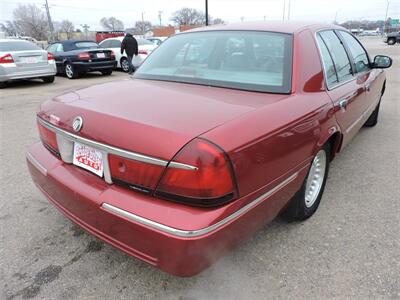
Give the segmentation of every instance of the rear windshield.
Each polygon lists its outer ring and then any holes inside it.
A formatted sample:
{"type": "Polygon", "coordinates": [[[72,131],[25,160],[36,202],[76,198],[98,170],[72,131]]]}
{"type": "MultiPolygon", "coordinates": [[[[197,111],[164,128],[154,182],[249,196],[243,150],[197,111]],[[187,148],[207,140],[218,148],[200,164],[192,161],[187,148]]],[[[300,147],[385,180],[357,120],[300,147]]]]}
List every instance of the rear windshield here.
{"type": "Polygon", "coordinates": [[[232,88],[245,90],[278,93],[289,93],[291,89],[292,47],[292,35],[280,33],[252,31],[206,31],[180,34],[167,39],[153,54],[149,56],[135,74],[134,78],[170,81],[232,88]]]}
{"type": "Polygon", "coordinates": [[[93,42],[88,42],[84,41],[82,42],[78,42],[74,43],[75,48],[78,49],[93,48],[97,48],[100,46],[97,43],[93,42]]]}
{"type": "Polygon", "coordinates": [[[35,50],[42,50],[40,47],[35,44],[31,42],[25,41],[4,41],[0,42],[0,51],[4,52],[7,51],[16,51],[35,50]]]}

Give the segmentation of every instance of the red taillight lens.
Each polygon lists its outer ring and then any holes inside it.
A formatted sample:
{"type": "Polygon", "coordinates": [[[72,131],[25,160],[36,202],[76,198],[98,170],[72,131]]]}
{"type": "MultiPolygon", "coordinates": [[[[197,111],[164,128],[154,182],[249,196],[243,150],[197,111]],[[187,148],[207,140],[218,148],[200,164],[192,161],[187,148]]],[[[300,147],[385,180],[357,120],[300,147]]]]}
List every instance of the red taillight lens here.
{"type": "Polygon", "coordinates": [[[13,58],[11,54],[7,54],[0,57],[0,63],[3,64],[10,63],[14,63],[14,62],[13,58]]]}
{"type": "Polygon", "coordinates": [[[194,167],[197,169],[185,168],[177,168],[173,166],[168,167],[157,188],[156,195],[191,204],[209,206],[217,205],[233,199],[235,195],[235,190],[232,171],[228,158],[222,149],[207,141],[200,139],[195,139],[183,148],[172,161],[176,162],[194,167]]]}
{"type": "Polygon", "coordinates": [[[115,60],[115,55],[114,51],[111,51],[110,56],[111,59],[114,60],[115,60]]]}
{"type": "Polygon", "coordinates": [[[148,52],[145,50],[140,50],[139,49],[138,54],[148,55],[148,52]]]}
{"type": "Polygon", "coordinates": [[[55,60],[54,56],[50,51],[49,53],[48,51],[47,56],[48,61],[55,60]]]}
{"type": "Polygon", "coordinates": [[[134,190],[140,190],[138,191],[148,192],[155,189],[157,182],[158,182],[165,167],[157,165],[131,160],[117,155],[109,154],[108,156],[110,169],[113,182],[125,185],[134,190]]]}
{"type": "Polygon", "coordinates": [[[44,145],[53,153],[57,155],[59,155],[59,150],[56,135],[56,133],[50,130],[44,126],[42,124],[38,123],[38,127],[40,135],[40,137],[44,145]]]}
{"type": "Polygon", "coordinates": [[[83,52],[78,54],[78,58],[81,60],[89,60],[90,58],[90,54],[87,52],[83,52]]]}

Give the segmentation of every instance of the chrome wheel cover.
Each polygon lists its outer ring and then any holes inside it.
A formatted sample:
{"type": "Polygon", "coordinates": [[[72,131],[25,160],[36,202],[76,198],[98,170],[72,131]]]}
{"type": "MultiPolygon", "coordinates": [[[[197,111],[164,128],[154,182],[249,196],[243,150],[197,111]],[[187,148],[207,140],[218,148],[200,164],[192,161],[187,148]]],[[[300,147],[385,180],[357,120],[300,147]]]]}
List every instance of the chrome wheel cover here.
{"type": "Polygon", "coordinates": [[[67,77],[72,78],[73,76],[73,70],[71,65],[69,64],[68,64],[65,66],[65,70],[67,77]]]}
{"type": "Polygon", "coordinates": [[[321,189],[324,181],[325,173],[327,162],[326,152],[324,150],[320,150],[314,158],[307,178],[305,192],[305,206],[308,208],[312,207],[317,199],[321,189]]]}
{"type": "Polygon", "coordinates": [[[128,72],[129,70],[129,64],[127,59],[123,59],[121,62],[121,67],[123,71],[128,72]]]}

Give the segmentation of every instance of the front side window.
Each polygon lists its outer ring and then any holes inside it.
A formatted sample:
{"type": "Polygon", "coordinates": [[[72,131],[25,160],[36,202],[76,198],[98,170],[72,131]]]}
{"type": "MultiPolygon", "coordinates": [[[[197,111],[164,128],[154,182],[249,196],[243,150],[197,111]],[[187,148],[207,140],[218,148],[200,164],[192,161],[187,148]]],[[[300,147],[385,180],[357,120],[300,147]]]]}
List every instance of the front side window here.
{"type": "Polygon", "coordinates": [[[289,93],[291,89],[292,49],[292,35],[280,33],[247,31],[206,31],[180,34],[168,39],[150,56],[146,60],[134,75],[135,78],[161,80],[199,84],[256,91],[278,93],[289,93]]]}
{"type": "Polygon", "coordinates": [[[346,81],[353,78],[352,68],[351,64],[344,47],[339,39],[333,31],[329,30],[327,31],[323,31],[319,33],[319,34],[326,46],[331,56],[334,63],[338,78],[338,81],[341,82],[346,81]]]}
{"type": "Polygon", "coordinates": [[[353,58],[354,63],[355,65],[355,69],[357,73],[366,71],[370,69],[369,64],[368,56],[365,50],[355,38],[347,32],[343,31],[339,31],[341,36],[345,42],[353,58]]]}

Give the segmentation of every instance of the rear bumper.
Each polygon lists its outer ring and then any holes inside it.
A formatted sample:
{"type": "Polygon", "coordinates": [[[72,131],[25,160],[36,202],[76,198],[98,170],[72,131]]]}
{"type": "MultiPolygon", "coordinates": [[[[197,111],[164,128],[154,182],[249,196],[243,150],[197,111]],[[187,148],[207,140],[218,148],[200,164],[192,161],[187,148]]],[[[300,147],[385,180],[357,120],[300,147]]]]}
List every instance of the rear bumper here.
{"type": "Polygon", "coordinates": [[[99,71],[113,69],[117,66],[117,61],[102,61],[100,62],[72,62],[73,67],[79,72],[84,72],[99,71]]]}
{"type": "Polygon", "coordinates": [[[40,78],[48,76],[54,76],[56,73],[56,69],[55,64],[49,64],[46,66],[41,66],[36,69],[27,69],[29,70],[20,69],[14,64],[8,64],[11,66],[0,66],[0,82],[13,81],[11,80],[27,79],[40,78]]]}
{"type": "Polygon", "coordinates": [[[44,148],[40,142],[30,147],[27,156],[28,167],[34,182],[47,198],[63,213],[73,221],[97,237],[127,253],[167,272],[179,276],[192,276],[206,268],[226,251],[236,245],[268,221],[275,217],[301,183],[301,172],[294,173],[280,183],[245,206],[228,215],[223,215],[224,209],[199,209],[155,199],[106,183],[100,178],[72,165],[66,164],[55,157],[44,148]],[[194,229],[193,224],[206,215],[212,215],[214,219],[206,226],[194,229]],[[165,221],[159,222],[153,214],[159,209],[165,221]],[[181,218],[176,215],[176,207],[182,211],[181,218]],[[141,207],[139,211],[135,211],[135,207],[141,207]]]}

